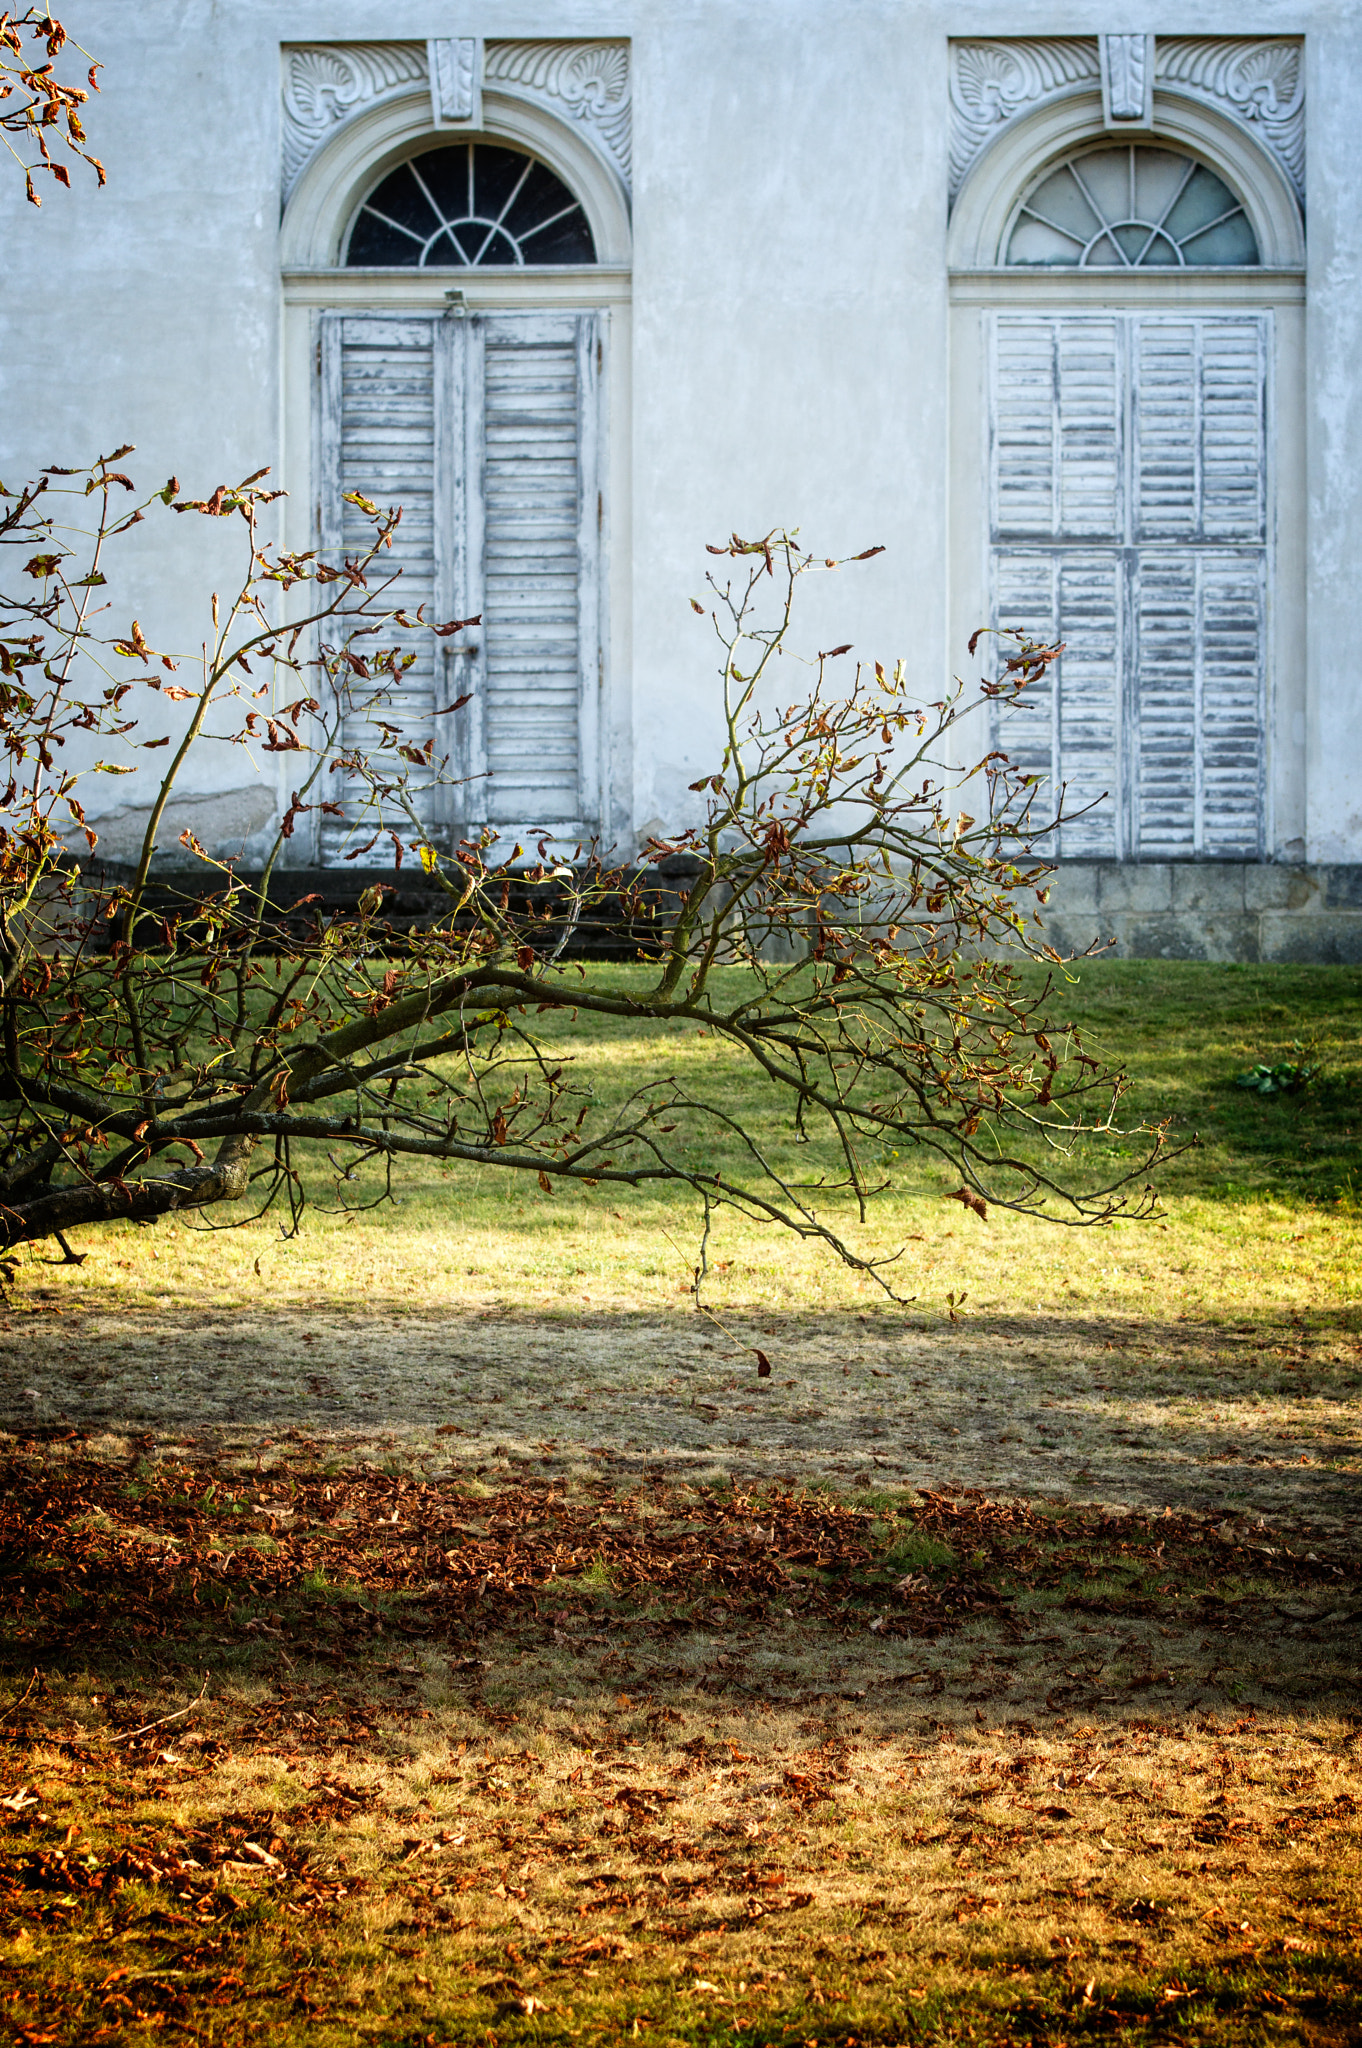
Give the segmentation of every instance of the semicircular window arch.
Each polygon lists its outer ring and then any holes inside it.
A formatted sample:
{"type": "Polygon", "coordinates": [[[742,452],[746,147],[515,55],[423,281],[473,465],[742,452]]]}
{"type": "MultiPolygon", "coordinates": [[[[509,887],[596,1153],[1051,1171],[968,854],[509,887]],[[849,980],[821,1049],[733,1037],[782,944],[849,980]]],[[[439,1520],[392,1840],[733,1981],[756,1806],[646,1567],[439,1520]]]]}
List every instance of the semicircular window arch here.
{"type": "Polygon", "coordinates": [[[1256,238],[1242,202],[1218,174],[1188,153],[1157,144],[1131,143],[1096,145],[1073,152],[1043,172],[1019,207],[1006,243],[1005,264],[1012,268],[1120,268],[1254,267],[1261,262],[1256,238]]]}
{"type": "Polygon", "coordinates": [[[594,240],[584,210],[567,185],[545,163],[523,151],[490,142],[466,141],[425,150],[388,172],[362,204],[350,234],[345,259],[347,266],[459,268],[586,265],[596,263],[594,240]]]}

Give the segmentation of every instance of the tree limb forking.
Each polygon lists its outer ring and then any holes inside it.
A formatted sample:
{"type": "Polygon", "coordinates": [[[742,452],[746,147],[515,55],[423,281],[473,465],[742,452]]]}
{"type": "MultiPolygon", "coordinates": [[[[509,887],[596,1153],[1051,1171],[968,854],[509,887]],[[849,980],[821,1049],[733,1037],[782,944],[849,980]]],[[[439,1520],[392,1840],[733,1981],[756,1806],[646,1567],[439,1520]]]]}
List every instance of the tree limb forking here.
{"type": "Polygon", "coordinates": [[[0,537],[17,569],[0,600],[0,1104],[0,1250],[93,1225],[287,1200],[292,1229],[321,1183],[342,1203],[364,1166],[422,1160],[582,1182],[689,1189],[710,1219],[724,1205],[817,1239],[894,1293],[889,1261],[859,1254],[834,1213],[847,1203],[864,1223],[884,1147],[938,1159],[980,1202],[1084,1224],[1147,1214],[1164,1132],[1150,1128],[1137,1164],[1100,1171],[1126,1081],[1103,1070],[1053,1008],[1064,983],[1040,919],[1063,800],[968,735],[996,707],[1024,706],[1061,650],[1009,638],[996,676],[924,704],[905,669],[798,652],[794,608],[803,578],[836,570],[781,531],[715,549],[704,613],[721,647],[715,768],[692,785],[693,813],[626,861],[595,845],[566,861],[437,826],[456,772],[412,723],[406,680],[422,638],[462,627],[404,609],[390,549],[401,511],[354,498],[369,545],[341,562],[261,545],[262,474],[198,499],[181,499],[177,479],[133,501],[139,518],[191,515],[237,521],[244,569],[194,658],[194,688],[176,680],[186,656],[153,648],[137,620],[118,624],[114,544],[129,522],[127,450],[0,499],[0,537]],[[792,1179],[723,1100],[684,1086],[666,1069],[613,1108],[538,1028],[542,1015],[583,1015],[605,1034],[643,1023],[710,1034],[789,1106],[798,1140],[823,1147],[811,1178],[792,1179]],[[231,748],[298,761],[263,872],[249,880],[186,832],[172,867],[157,840],[186,763],[231,748]],[[278,904],[291,839],[322,824],[338,866],[379,846],[424,872],[442,907],[404,929],[385,913],[390,884],[368,881],[347,909],[278,904]],[[135,869],[123,879],[98,865],[98,778],[132,772],[169,741],[135,869]],[[633,937],[646,973],[586,972],[572,954],[578,933],[604,918],[633,937]],[[92,507],[84,541],[64,497],[92,507]]]}

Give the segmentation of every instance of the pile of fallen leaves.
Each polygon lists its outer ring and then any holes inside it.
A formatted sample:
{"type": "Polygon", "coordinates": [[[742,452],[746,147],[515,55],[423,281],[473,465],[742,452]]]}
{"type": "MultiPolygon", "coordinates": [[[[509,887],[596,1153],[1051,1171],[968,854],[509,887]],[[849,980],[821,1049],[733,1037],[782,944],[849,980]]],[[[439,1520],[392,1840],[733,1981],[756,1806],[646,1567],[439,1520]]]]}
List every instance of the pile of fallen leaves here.
{"type": "Polygon", "coordinates": [[[60,1654],[185,1636],[216,1645],[270,1637],[316,1658],[339,1661],[366,1630],[428,1638],[466,1648],[490,1629],[589,1606],[601,1595],[668,1613],[676,1624],[723,1609],[756,1620],[780,1610],[868,1625],[881,1634],[934,1637],[986,1612],[1015,1627],[1020,1595],[1063,1585],[1067,1604],[1102,1613],[1148,1613],[1154,1596],[1224,1604],[1215,1584],[1237,1577],[1344,1589],[1356,1567],[1288,1544],[1262,1528],[1216,1527],[1197,1515],[1136,1516],[998,1501],[967,1491],[918,1494],[888,1517],[810,1492],[711,1492],[652,1483],[618,1496],[604,1483],[583,1489],[526,1480],[493,1494],[365,1465],[329,1472],[305,1443],[286,1459],[252,1470],[215,1454],[152,1456],[143,1444],[125,1464],[64,1444],[59,1458],[37,1445],[15,1448],[0,1469],[0,1582],[7,1588],[2,1626],[9,1655],[28,1667],[60,1654]],[[903,1569],[914,1539],[926,1539],[927,1566],[903,1569]]]}

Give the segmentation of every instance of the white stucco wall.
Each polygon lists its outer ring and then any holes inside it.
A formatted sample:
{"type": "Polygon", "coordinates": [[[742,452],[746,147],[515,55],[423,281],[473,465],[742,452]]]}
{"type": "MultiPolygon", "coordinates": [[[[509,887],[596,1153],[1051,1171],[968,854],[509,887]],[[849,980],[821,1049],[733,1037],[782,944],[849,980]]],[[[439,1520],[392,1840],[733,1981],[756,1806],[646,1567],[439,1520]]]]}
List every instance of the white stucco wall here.
{"type": "MultiPolygon", "coordinates": [[[[820,583],[808,609],[810,645],[850,639],[867,658],[908,655],[931,695],[965,653],[950,614],[949,326],[946,254],[949,35],[1075,35],[1143,25],[1027,0],[957,9],[873,0],[583,0],[512,7],[490,3],[452,26],[495,37],[632,38],[634,253],[626,369],[613,388],[611,661],[617,827],[681,818],[713,733],[712,646],[686,601],[702,584],[705,542],[786,522],[828,554],[884,542],[878,562],[820,583]]],[[[63,18],[106,68],[87,126],[110,177],[104,193],[77,168],[69,195],[49,187],[40,214],[0,178],[0,473],[8,484],[25,471],[135,440],[138,476],[159,484],[173,469],[195,494],[270,462],[280,472],[306,436],[286,433],[283,320],[279,267],[279,43],[417,39],[451,30],[441,10],[401,0],[377,8],[335,0],[145,0],[134,10],[75,0],[63,18]]],[[[1266,3],[1247,10],[1216,5],[1153,26],[1195,34],[1306,33],[1308,54],[1309,246],[1305,357],[1305,688],[1276,744],[1297,751],[1307,859],[1362,862],[1362,688],[1353,646],[1362,545],[1362,24],[1352,6],[1266,3]]],[[[159,644],[193,648],[203,634],[198,594],[227,572],[207,557],[223,536],[197,519],[141,528],[119,600],[159,644]]],[[[223,830],[239,833],[273,774],[236,753],[197,765],[185,793],[205,801],[229,793],[223,830]]]]}

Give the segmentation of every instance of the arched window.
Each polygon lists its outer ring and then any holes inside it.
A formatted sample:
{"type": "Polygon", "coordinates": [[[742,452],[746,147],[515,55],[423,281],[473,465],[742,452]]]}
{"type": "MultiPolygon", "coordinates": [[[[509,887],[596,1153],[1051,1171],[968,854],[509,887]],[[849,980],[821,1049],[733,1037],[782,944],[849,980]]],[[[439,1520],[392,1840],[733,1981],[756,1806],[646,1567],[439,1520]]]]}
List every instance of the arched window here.
{"type": "Polygon", "coordinates": [[[1260,260],[1256,239],[1241,202],[1219,176],[1189,155],[1164,147],[1132,143],[1071,153],[1058,167],[1048,167],[1022,203],[1007,242],[1005,262],[1009,266],[1114,268],[1255,266],[1260,260]]]}
{"type": "Polygon", "coordinates": [[[485,142],[467,142],[426,150],[389,173],[363,203],[350,235],[346,258],[347,266],[472,267],[591,264],[597,260],[592,234],[582,206],[558,176],[535,157],[521,151],[485,142]]]}

